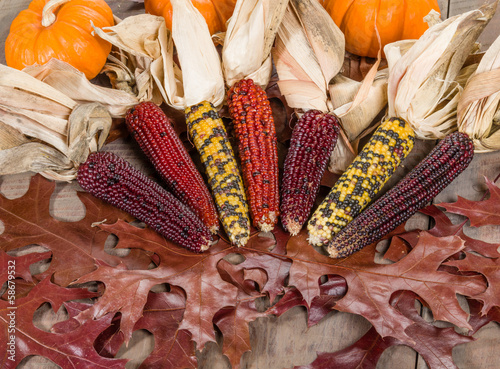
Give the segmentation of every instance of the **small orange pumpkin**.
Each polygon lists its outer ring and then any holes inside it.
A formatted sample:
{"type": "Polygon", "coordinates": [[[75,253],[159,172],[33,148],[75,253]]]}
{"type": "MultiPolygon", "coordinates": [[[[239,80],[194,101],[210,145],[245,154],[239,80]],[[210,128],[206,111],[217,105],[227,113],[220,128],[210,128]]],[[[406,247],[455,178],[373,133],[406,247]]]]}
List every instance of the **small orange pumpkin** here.
{"type": "MultiPolygon", "coordinates": [[[[204,17],[207,23],[211,36],[212,34],[226,30],[226,22],[231,17],[237,0],[192,0],[192,3],[204,17]]],[[[172,25],[172,6],[170,0],[144,0],[144,3],[146,12],[154,15],[161,16],[165,18],[167,28],[171,29],[172,25]]]]}
{"type": "Polygon", "coordinates": [[[5,43],[5,54],[7,65],[14,68],[19,69],[35,64],[43,64],[52,58],[54,58],[67,62],[85,74],[88,79],[94,78],[102,69],[111,50],[111,44],[93,33],[91,22],[97,27],[105,27],[114,25],[112,10],[104,0],[33,0],[27,9],[21,11],[11,24],[10,31],[5,43]]]}
{"type": "Polygon", "coordinates": [[[417,39],[428,29],[428,25],[422,19],[433,9],[439,12],[439,7],[436,0],[322,0],[323,5],[334,21],[344,34],[346,43],[346,51],[359,56],[376,57],[380,47],[375,29],[375,24],[381,39],[382,48],[389,43],[405,39],[417,39]]]}

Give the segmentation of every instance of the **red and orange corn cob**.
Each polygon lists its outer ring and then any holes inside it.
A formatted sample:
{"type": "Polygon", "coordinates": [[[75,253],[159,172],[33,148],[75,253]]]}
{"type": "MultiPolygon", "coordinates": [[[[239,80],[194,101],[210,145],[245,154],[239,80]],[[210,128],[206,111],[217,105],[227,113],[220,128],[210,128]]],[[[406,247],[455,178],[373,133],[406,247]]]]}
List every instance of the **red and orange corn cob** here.
{"type": "Polygon", "coordinates": [[[238,141],[240,158],[245,186],[251,214],[254,226],[263,231],[271,231],[278,221],[279,211],[278,162],[276,133],[270,103],[264,90],[250,79],[245,79],[236,83],[228,92],[228,99],[229,111],[234,125],[236,137],[238,141]]]}
{"type": "Polygon", "coordinates": [[[215,205],[202,177],[174,129],[172,123],[160,107],[151,102],[142,102],[127,112],[126,117],[126,125],[133,136],[161,176],[167,187],[177,198],[188,205],[213,233],[217,233],[219,224],[215,205]]]}
{"type": "Polygon", "coordinates": [[[337,141],[339,130],[338,120],[335,116],[316,110],[309,110],[299,120],[293,130],[289,149],[284,163],[283,176],[281,187],[281,202],[280,206],[282,223],[285,229],[292,235],[298,234],[310,213],[318,193],[321,179],[328,165],[328,161],[337,141]]]}
{"type": "Polygon", "coordinates": [[[414,214],[425,206],[458,176],[461,172],[467,168],[473,157],[473,143],[467,135],[458,131],[449,135],[439,142],[437,146],[409,173],[396,185],[357,217],[332,240],[327,249],[331,257],[336,258],[345,257],[381,239],[407,220],[414,214]]]}
{"type": "Polygon", "coordinates": [[[201,252],[207,250],[211,244],[211,232],[196,215],[185,205],[173,195],[139,171],[131,166],[127,161],[110,152],[92,152],[84,164],[79,167],[77,175],[77,181],[83,189],[98,198],[111,204],[135,217],[166,238],[193,252],[201,252]]]}

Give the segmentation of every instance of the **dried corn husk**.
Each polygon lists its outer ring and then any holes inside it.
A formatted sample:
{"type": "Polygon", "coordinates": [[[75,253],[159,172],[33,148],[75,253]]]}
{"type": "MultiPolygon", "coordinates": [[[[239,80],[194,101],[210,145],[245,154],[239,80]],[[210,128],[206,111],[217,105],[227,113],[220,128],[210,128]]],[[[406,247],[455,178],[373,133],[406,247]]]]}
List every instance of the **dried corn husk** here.
{"type": "Polygon", "coordinates": [[[148,100],[159,104],[163,101],[171,107],[181,110],[188,106],[207,100],[217,107],[222,106],[224,95],[224,85],[219,57],[211,38],[204,18],[189,0],[171,0],[173,10],[172,31],[168,30],[163,17],[144,14],[128,17],[113,27],[94,28],[98,35],[113,44],[116,50],[110,56],[104,69],[114,83],[114,87],[128,91],[133,91],[140,101],[148,100]],[[182,69],[174,60],[175,51],[182,69]]]}
{"type": "Polygon", "coordinates": [[[167,48],[171,42],[171,33],[166,29],[164,18],[147,14],[142,14],[134,16],[128,17],[123,20],[115,19],[116,26],[100,28],[93,27],[95,32],[113,45],[113,49],[103,70],[109,76],[114,88],[133,93],[139,101],[153,101],[159,105],[163,99],[164,90],[174,84],[175,91],[175,83],[166,79],[168,74],[163,72],[163,56],[168,54],[167,48]]]}
{"type": "Polygon", "coordinates": [[[67,63],[56,59],[52,59],[43,65],[34,65],[23,69],[24,72],[53,87],[68,97],[80,104],[98,102],[108,110],[112,117],[120,118],[124,116],[127,110],[139,102],[137,98],[129,93],[122,91],[103,87],[93,84],[85,78],[85,75],[67,63]]]}
{"type": "Polygon", "coordinates": [[[242,79],[250,78],[264,89],[268,85],[272,71],[271,49],[289,0],[237,0],[233,14],[228,23],[227,31],[224,40],[222,53],[223,71],[227,85],[231,86],[242,79]]]}
{"type": "Polygon", "coordinates": [[[338,173],[343,172],[352,161],[357,153],[357,140],[362,136],[374,119],[386,105],[386,91],[387,71],[377,72],[378,62],[370,71],[362,83],[354,81],[339,74],[344,61],[345,45],[344,36],[329,15],[317,1],[311,0],[302,1],[291,0],[281,23],[273,52],[274,59],[279,78],[278,85],[289,106],[302,111],[313,109],[334,113],[341,118],[343,131],[330,160],[329,170],[338,173]]]}
{"type": "Polygon", "coordinates": [[[468,134],[474,142],[476,152],[486,152],[500,149],[500,133],[499,129],[500,123],[500,37],[498,37],[485,53],[475,71],[468,81],[459,101],[457,110],[458,130],[468,134]]]}
{"type": "Polygon", "coordinates": [[[456,112],[458,101],[463,90],[463,86],[459,83],[463,78],[459,77],[460,73],[472,72],[470,68],[462,72],[464,63],[468,57],[477,47],[475,43],[477,38],[492,17],[496,9],[497,1],[490,1],[479,9],[449,18],[442,22],[435,22],[411,47],[406,53],[401,52],[401,45],[407,46],[407,43],[393,43],[385,46],[384,50],[389,64],[388,98],[389,108],[389,116],[398,116],[409,122],[414,129],[417,137],[424,139],[438,139],[457,129],[456,120],[456,112]]]}
{"type": "Polygon", "coordinates": [[[182,109],[207,100],[217,108],[222,106],[225,94],[224,82],[219,55],[211,38],[210,32],[203,16],[192,4],[190,0],[171,0],[173,9],[172,24],[172,35],[182,72],[181,76],[184,96],[182,109]]]}
{"type": "Polygon", "coordinates": [[[111,116],[104,106],[96,102],[80,104],[57,89],[24,72],[0,64],[0,174],[12,174],[30,171],[38,172],[50,179],[65,181],[69,181],[75,178],[78,165],[86,160],[89,153],[97,150],[103,145],[111,127],[111,116]]]}

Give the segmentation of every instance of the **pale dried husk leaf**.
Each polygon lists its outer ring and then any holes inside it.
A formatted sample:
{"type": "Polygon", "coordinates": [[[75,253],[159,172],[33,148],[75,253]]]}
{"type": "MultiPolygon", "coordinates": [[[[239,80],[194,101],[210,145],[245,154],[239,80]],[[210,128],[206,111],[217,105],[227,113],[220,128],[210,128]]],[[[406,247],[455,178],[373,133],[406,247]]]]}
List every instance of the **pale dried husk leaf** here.
{"type": "Polygon", "coordinates": [[[180,69],[171,68],[173,64],[173,59],[168,58],[170,71],[169,78],[182,78],[183,90],[177,90],[183,92],[184,96],[177,95],[178,100],[183,102],[182,109],[204,101],[212,103],[216,108],[222,106],[225,94],[224,78],[222,73],[220,57],[213,42],[205,19],[189,0],[172,0],[173,13],[172,20],[172,37],[175,44],[180,65],[180,69]]]}
{"type": "Polygon", "coordinates": [[[52,59],[43,65],[35,65],[27,67],[22,71],[53,87],[79,104],[98,102],[105,107],[112,116],[117,118],[124,117],[126,111],[139,102],[135,96],[127,92],[95,85],[86,79],[85,75],[67,63],[56,59],[52,59]]]}
{"type": "Polygon", "coordinates": [[[476,152],[486,152],[500,150],[500,40],[499,36],[483,56],[474,74],[470,77],[459,101],[457,110],[458,130],[469,135],[473,141],[476,152]]]}
{"type": "Polygon", "coordinates": [[[223,72],[226,84],[230,87],[240,80],[250,78],[264,89],[268,85],[272,72],[271,49],[280,24],[288,4],[288,0],[237,0],[232,17],[229,20],[223,44],[222,57],[223,72]]]}
{"type": "Polygon", "coordinates": [[[148,14],[142,14],[128,17],[114,26],[101,29],[95,28],[96,32],[103,38],[113,44],[116,49],[110,56],[104,70],[108,74],[115,88],[133,92],[139,101],[152,101],[159,105],[163,102],[176,109],[181,110],[205,100],[217,107],[222,105],[224,97],[224,85],[219,56],[212,40],[204,18],[189,0],[171,0],[173,10],[172,31],[167,29],[164,18],[148,14]],[[174,53],[178,57],[179,66],[174,59],[174,53]]]}
{"type": "Polygon", "coordinates": [[[103,70],[109,75],[114,88],[123,90],[130,93],[132,91],[138,101],[152,101],[159,104],[164,100],[164,84],[169,82],[165,80],[163,72],[160,76],[153,74],[154,63],[163,64],[162,59],[167,52],[165,43],[163,41],[171,36],[165,25],[163,17],[146,14],[140,14],[128,17],[123,20],[116,19],[116,25],[111,27],[93,27],[97,35],[113,44],[113,49],[103,70]]]}
{"type": "Polygon", "coordinates": [[[291,0],[283,18],[278,34],[273,55],[279,78],[278,85],[289,106],[300,111],[314,109],[335,114],[341,119],[343,131],[331,156],[328,170],[339,174],[346,169],[357,154],[357,141],[368,130],[374,119],[385,107],[387,101],[386,92],[387,71],[377,72],[379,61],[371,68],[363,82],[356,82],[340,74],[344,60],[345,38],[330,16],[317,1],[310,0],[306,1],[291,0]]]}
{"type": "Polygon", "coordinates": [[[476,48],[476,40],[495,12],[497,2],[490,2],[479,9],[462,14],[433,25],[403,54],[399,49],[401,43],[393,43],[385,46],[384,51],[387,57],[390,71],[388,85],[388,92],[389,116],[399,117],[407,121],[415,131],[417,137],[424,139],[440,139],[457,129],[456,120],[456,111],[459,98],[463,88],[457,79],[467,58],[476,48]]]}
{"type": "Polygon", "coordinates": [[[97,102],[87,103],[79,103],[52,86],[24,72],[0,64],[0,96],[4,97],[0,101],[0,174],[13,174],[31,171],[40,173],[50,179],[67,181],[74,180],[79,163],[84,162],[91,151],[96,151],[103,145],[111,127],[112,118],[106,108],[97,102]]]}

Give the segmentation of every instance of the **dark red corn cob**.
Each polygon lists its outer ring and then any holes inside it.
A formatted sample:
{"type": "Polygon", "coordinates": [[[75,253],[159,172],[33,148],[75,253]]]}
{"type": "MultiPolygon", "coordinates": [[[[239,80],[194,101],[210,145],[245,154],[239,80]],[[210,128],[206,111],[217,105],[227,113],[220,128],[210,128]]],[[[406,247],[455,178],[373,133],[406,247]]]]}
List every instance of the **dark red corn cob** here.
{"type": "Polygon", "coordinates": [[[210,229],[215,234],[218,230],[218,217],[214,202],[202,177],[174,129],[170,120],[158,106],[151,102],[142,102],[127,112],[126,117],[126,124],[129,130],[143,151],[148,157],[166,184],[167,188],[179,199],[190,207],[195,213],[210,229]]]}
{"type": "Polygon", "coordinates": [[[239,145],[239,151],[244,181],[247,193],[247,197],[254,226],[263,231],[271,231],[277,223],[279,211],[278,164],[276,133],[270,103],[264,90],[250,79],[238,81],[228,92],[228,99],[229,111],[234,125],[236,137],[239,145]]]}
{"type": "Polygon", "coordinates": [[[189,208],[158,184],[133,167],[125,160],[110,152],[95,152],[90,154],[87,160],[78,168],[77,181],[83,189],[96,197],[132,215],[166,238],[193,252],[202,252],[209,248],[211,241],[210,230],[203,223],[189,208]]]}
{"type": "Polygon", "coordinates": [[[470,163],[474,154],[472,141],[465,133],[454,132],[440,141],[424,160],[420,163],[394,187],[385,194],[357,217],[341,231],[337,235],[328,246],[328,251],[331,257],[338,258],[347,256],[374,242],[378,241],[408,219],[419,210],[424,207],[460,174],[470,163]]]}
{"type": "Polygon", "coordinates": [[[281,191],[281,202],[280,206],[282,223],[285,229],[293,235],[298,234],[309,215],[319,190],[321,179],[327,167],[329,158],[336,144],[339,132],[339,126],[337,118],[333,115],[314,110],[309,110],[299,120],[293,130],[289,150],[285,159],[281,191]]]}

